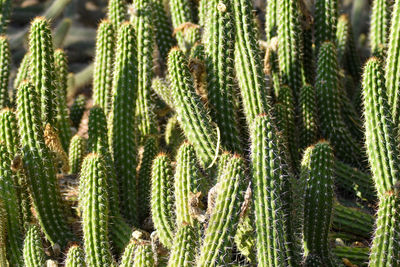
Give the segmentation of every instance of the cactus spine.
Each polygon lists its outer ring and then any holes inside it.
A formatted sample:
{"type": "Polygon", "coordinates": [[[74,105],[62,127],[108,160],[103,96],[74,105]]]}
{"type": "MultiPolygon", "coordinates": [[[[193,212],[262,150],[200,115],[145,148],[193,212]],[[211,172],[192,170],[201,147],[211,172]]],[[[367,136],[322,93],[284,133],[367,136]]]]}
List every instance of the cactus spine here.
{"type": "Polygon", "coordinates": [[[118,31],[119,28],[126,18],[126,1],[124,0],[109,0],[108,7],[108,11],[107,16],[113,26],[115,31],[118,31]]]}
{"type": "Polygon", "coordinates": [[[67,58],[65,53],[62,49],[57,49],[54,54],[55,62],[55,67],[58,79],[57,94],[57,110],[56,125],[62,146],[65,152],[68,152],[69,144],[72,135],[71,128],[71,122],[69,118],[67,103],[67,87],[68,65],[67,58]]]}
{"type": "Polygon", "coordinates": [[[9,99],[8,91],[8,87],[10,72],[11,58],[9,46],[7,38],[4,36],[0,36],[0,67],[1,65],[0,74],[0,108],[4,108],[5,107],[10,106],[9,99]]]}
{"type": "Polygon", "coordinates": [[[31,225],[27,232],[25,237],[24,244],[23,253],[24,263],[26,267],[31,267],[44,266],[45,264],[45,259],[46,257],[41,239],[39,227],[35,225],[31,225]]]}
{"type": "Polygon", "coordinates": [[[257,35],[256,28],[254,24],[252,9],[253,9],[251,2],[246,0],[235,0],[231,3],[234,9],[235,26],[236,30],[235,61],[235,66],[243,103],[244,111],[246,118],[247,124],[251,125],[257,115],[267,112],[269,108],[265,91],[266,91],[266,83],[264,77],[262,66],[259,62],[261,62],[261,52],[257,43],[257,35]]]}
{"type": "Polygon", "coordinates": [[[223,174],[219,179],[217,186],[218,195],[216,196],[215,205],[211,213],[210,218],[200,250],[200,255],[197,262],[197,266],[219,266],[227,264],[230,253],[229,248],[232,248],[233,244],[233,236],[235,235],[240,216],[241,206],[243,201],[244,193],[243,187],[245,180],[245,176],[244,172],[245,168],[244,160],[239,155],[234,155],[229,161],[223,174]]]}
{"type": "Polygon", "coordinates": [[[93,97],[94,105],[99,105],[104,111],[107,115],[111,106],[112,76],[115,45],[115,32],[111,22],[107,20],[103,20],[100,24],[97,31],[96,52],[93,78],[93,97]]]}
{"type": "Polygon", "coordinates": [[[390,14],[390,10],[391,0],[374,0],[373,2],[371,18],[370,33],[370,41],[372,54],[376,56],[384,56],[385,51],[387,46],[387,41],[389,32],[390,14]]]}
{"type": "Polygon", "coordinates": [[[153,221],[161,242],[166,247],[171,248],[173,244],[174,231],[173,196],[173,179],[170,160],[166,155],[161,153],[154,160],[152,167],[152,177],[151,184],[152,188],[151,193],[151,208],[153,221]]]}
{"type": "Polygon", "coordinates": [[[21,85],[18,91],[18,100],[17,115],[20,128],[18,133],[21,137],[21,143],[23,155],[24,168],[26,172],[29,189],[41,228],[47,238],[52,244],[57,243],[63,248],[72,236],[68,224],[67,225],[61,197],[56,178],[56,172],[51,155],[44,142],[44,133],[40,117],[40,103],[39,98],[32,84],[26,82],[21,85]]]}
{"type": "Polygon", "coordinates": [[[136,164],[136,148],[134,132],[134,119],[135,106],[137,95],[137,66],[136,37],[134,27],[131,23],[124,23],[119,30],[118,36],[116,60],[113,81],[113,104],[111,112],[109,116],[109,141],[114,161],[115,170],[120,184],[120,195],[125,214],[128,220],[135,224],[138,222],[137,211],[137,201],[136,172],[135,168],[136,164]]]}
{"type": "Polygon", "coordinates": [[[79,204],[82,210],[82,220],[84,241],[84,245],[87,263],[90,266],[96,267],[105,266],[115,266],[111,253],[108,238],[109,214],[109,197],[107,187],[107,170],[104,162],[98,154],[92,153],[87,156],[84,160],[82,167],[79,189],[79,204]]]}
{"type": "Polygon", "coordinates": [[[202,167],[208,167],[212,164],[217,152],[217,135],[213,128],[210,116],[208,116],[207,112],[198,95],[196,95],[193,84],[194,83],[188,67],[188,63],[182,51],[176,48],[170,51],[168,63],[168,69],[171,76],[174,100],[176,107],[180,123],[187,138],[194,146],[197,155],[201,163],[202,167]]]}
{"type": "Polygon", "coordinates": [[[86,266],[84,256],[84,251],[78,245],[74,245],[70,247],[68,251],[65,263],[65,267],[84,267],[86,266]]]}
{"type": "Polygon", "coordinates": [[[283,175],[282,176],[281,162],[276,131],[272,123],[267,115],[260,115],[256,117],[251,129],[251,133],[252,145],[251,149],[252,159],[252,173],[253,177],[252,186],[252,191],[254,195],[254,203],[256,234],[257,260],[261,266],[284,266],[286,263],[286,246],[284,217],[281,200],[279,196],[283,175]]]}
{"type": "Polygon", "coordinates": [[[57,113],[56,84],[56,74],[54,64],[54,54],[52,37],[49,22],[44,18],[38,17],[33,20],[30,31],[29,42],[30,64],[30,79],[37,93],[40,97],[41,105],[41,113],[43,124],[50,123],[53,127],[54,125],[57,113]]]}
{"type": "Polygon", "coordinates": [[[83,160],[86,155],[87,145],[86,139],[78,135],[76,135],[72,137],[69,147],[69,158],[70,174],[78,174],[80,171],[83,160]]]}
{"type": "Polygon", "coordinates": [[[334,266],[330,254],[328,246],[328,234],[331,224],[331,220],[333,201],[333,152],[328,142],[322,141],[308,148],[303,159],[301,178],[304,185],[304,211],[303,234],[303,248],[305,253],[306,259],[310,257],[318,257],[321,261],[323,266],[334,266]]]}
{"type": "Polygon", "coordinates": [[[379,206],[377,214],[376,228],[372,245],[370,257],[370,264],[374,266],[387,266],[400,264],[399,254],[400,248],[400,226],[398,222],[399,216],[397,209],[400,202],[397,193],[397,187],[399,180],[399,154],[396,137],[396,126],[390,116],[390,107],[386,93],[384,75],[380,61],[376,58],[372,58],[367,63],[364,71],[363,86],[364,109],[366,136],[366,146],[379,201],[379,206]]]}
{"type": "Polygon", "coordinates": [[[396,0],[393,7],[391,26],[390,34],[389,39],[387,56],[385,70],[386,74],[385,75],[386,84],[388,99],[389,104],[393,122],[397,128],[400,123],[400,70],[399,66],[400,58],[400,1],[396,0]]]}
{"type": "Polygon", "coordinates": [[[208,105],[210,106],[212,118],[220,128],[221,138],[221,142],[224,148],[234,152],[241,152],[240,142],[236,118],[236,113],[233,108],[233,97],[235,84],[234,79],[234,36],[235,32],[234,25],[232,21],[233,15],[233,9],[230,1],[223,1],[213,0],[207,2],[207,21],[203,41],[205,47],[207,74],[208,105]]]}

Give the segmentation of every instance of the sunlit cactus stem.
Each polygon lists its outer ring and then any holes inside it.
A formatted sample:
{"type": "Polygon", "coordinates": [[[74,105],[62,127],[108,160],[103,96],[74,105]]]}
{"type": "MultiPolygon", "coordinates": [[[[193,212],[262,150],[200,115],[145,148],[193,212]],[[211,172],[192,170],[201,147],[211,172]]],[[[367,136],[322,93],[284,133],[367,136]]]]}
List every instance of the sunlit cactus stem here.
{"type": "Polygon", "coordinates": [[[8,88],[10,72],[11,62],[11,57],[10,50],[7,38],[6,37],[1,35],[0,38],[0,108],[4,108],[5,107],[10,106],[10,104],[8,88]]]}
{"type": "Polygon", "coordinates": [[[46,257],[43,246],[40,233],[40,228],[35,225],[31,225],[27,232],[25,236],[23,252],[24,264],[27,267],[31,267],[44,266],[46,257]]]}
{"type": "Polygon", "coordinates": [[[76,245],[72,245],[69,249],[67,255],[65,263],[65,267],[85,267],[86,265],[85,263],[84,252],[80,246],[76,245]]]}

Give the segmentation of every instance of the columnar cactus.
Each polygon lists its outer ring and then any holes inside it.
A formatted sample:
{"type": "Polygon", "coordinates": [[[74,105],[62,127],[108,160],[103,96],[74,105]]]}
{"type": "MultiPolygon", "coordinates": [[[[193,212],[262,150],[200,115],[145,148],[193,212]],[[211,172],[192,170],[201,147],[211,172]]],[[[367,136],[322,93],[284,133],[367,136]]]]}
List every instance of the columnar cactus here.
{"type": "Polygon", "coordinates": [[[6,248],[7,247],[6,243],[7,225],[6,216],[7,216],[3,201],[1,199],[0,202],[0,265],[3,266],[7,266],[8,264],[6,248]]]}
{"type": "Polygon", "coordinates": [[[154,257],[153,254],[152,247],[149,241],[141,240],[139,240],[135,252],[135,254],[133,262],[132,267],[143,267],[141,266],[155,267],[154,257]]]}
{"type": "Polygon", "coordinates": [[[183,134],[181,129],[179,123],[177,116],[175,115],[168,119],[167,123],[165,127],[165,141],[173,155],[175,155],[176,150],[177,150],[184,140],[183,134]]]}
{"type": "Polygon", "coordinates": [[[30,72],[30,79],[37,93],[40,97],[42,124],[50,123],[54,127],[57,113],[57,103],[56,94],[57,82],[54,61],[53,41],[49,23],[44,17],[38,17],[33,20],[31,27],[29,36],[30,72]]]}
{"type": "Polygon", "coordinates": [[[115,54],[115,32],[111,22],[108,20],[103,20],[99,25],[97,32],[95,64],[94,63],[93,86],[93,100],[95,105],[99,105],[104,111],[107,115],[111,106],[112,78],[113,68],[113,63],[115,54]]]}
{"type": "Polygon", "coordinates": [[[244,159],[237,155],[233,155],[227,164],[224,172],[220,178],[217,186],[217,194],[215,201],[215,205],[211,213],[210,218],[200,250],[200,255],[197,261],[197,266],[201,267],[206,266],[220,266],[226,264],[231,251],[228,249],[233,247],[233,240],[232,236],[234,236],[240,216],[241,206],[244,199],[245,167],[244,159]]]}
{"type": "Polygon", "coordinates": [[[120,28],[118,34],[117,51],[113,81],[113,102],[111,112],[108,119],[109,127],[109,141],[114,161],[114,164],[120,187],[120,197],[125,215],[129,221],[135,224],[138,222],[137,211],[137,199],[136,172],[135,168],[136,164],[136,148],[134,132],[134,117],[137,93],[137,67],[136,36],[133,24],[125,22],[120,28]]]}
{"type": "Polygon", "coordinates": [[[173,246],[171,249],[171,253],[169,257],[168,263],[168,267],[187,267],[194,266],[195,262],[197,242],[198,238],[196,229],[191,226],[187,224],[182,224],[177,230],[173,242],[173,246]]]}
{"type": "Polygon", "coordinates": [[[9,106],[10,106],[9,96],[8,89],[9,80],[10,72],[11,58],[9,46],[7,38],[4,36],[0,36],[0,67],[1,65],[0,74],[0,107],[3,108],[9,106]]]}
{"type": "Polygon", "coordinates": [[[8,21],[9,23],[9,18],[12,8],[12,1],[10,0],[1,0],[0,3],[0,34],[5,34],[7,29],[8,21]]]}
{"type": "Polygon", "coordinates": [[[85,263],[84,252],[80,246],[76,245],[72,245],[69,249],[67,255],[65,263],[65,267],[85,267],[86,265],[85,263]]]}
{"type": "Polygon", "coordinates": [[[122,23],[125,21],[127,15],[126,12],[126,0],[109,0],[108,3],[108,10],[107,17],[113,25],[115,31],[117,32],[122,23]]]}
{"type": "Polygon", "coordinates": [[[19,135],[21,136],[22,156],[23,161],[30,193],[41,228],[47,238],[52,244],[56,243],[63,248],[72,237],[68,224],[67,225],[62,201],[56,177],[56,172],[52,157],[44,142],[44,132],[40,116],[40,101],[35,89],[30,83],[26,82],[21,85],[18,91],[18,99],[17,116],[19,124],[19,135]]]}
{"type": "Polygon", "coordinates": [[[152,86],[151,86],[153,90],[171,109],[175,109],[175,106],[172,94],[170,92],[170,87],[168,83],[165,79],[159,77],[155,77],[152,82],[152,86]]]}
{"type": "Polygon", "coordinates": [[[392,14],[391,27],[388,44],[387,58],[386,62],[385,71],[385,76],[388,99],[389,104],[393,122],[396,127],[399,125],[400,121],[400,69],[399,67],[400,57],[400,1],[396,0],[394,5],[392,14]]]}
{"type": "Polygon", "coordinates": [[[135,0],[133,6],[135,8],[135,12],[131,16],[131,21],[135,27],[137,40],[137,62],[138,66],[137,89],[137,93],[135,117],[136,122],[139,132],[138,138],[140,143],[143,143],[147,135],[156,133],[156,124],[155,115],[153,114],[152,103],[150,96],[151,94],[150,90],[152,81],[153,71],[153,53],[155,42],[152,21],[150,0],[135,0]]]}
{"type": "Polygon", "coordinates": [[[31,225],[27,232],[25,236],[23,251],[24,265],[27,267],[32,267],[43,266],[45,265],[46,255],[45,255],[40,233],[39,227],[35,225],[31,225]]]}
{"type": "Polygon", "coordinates": [[[316,0],[315,7],[315,43],[318,53],[319,49],[325,41],[329,41],[333,42],[335,41],[338,16],[338,0],[316,0]]]}
{"type": "Polygon", "coordinates": [[[85,158],[82,167],[79,189],[79,204],[82,211],[82,220],[84,243],[87,265],[97,267],[104,266],[115,266],[114,261],[111,254],[110,245],[108,238],[109,216],[109,199],[107,179],[107,172],[105,164],[101,157],[97,153],[92,153],[85,158]]]}
{"type": "Polygon", "coordinates": [[[265,16],[266,14],[265,20],[265,29],[267,40],[268,41],[272,39],[274,37],[278,35],[278,20],[279,22],[278,13],[279,1],[275,0],[272,0],[267,2],[265,16]]]}
{"type": "Polygon", "coordinates": [[[392,1],[388,0],[375,0],[373,2],[371,18],[370,33],[370,42],[372,54],[376,56],[384,56],[387,46],[388,37],[390,25],[390,11],[391,7],[390,6],[392,1]]]}
{"type": "Polygon", "coordinates": [[[297,97],[299,96],[299,92],[302,85],[302,78],[303,70],[301,54],[302,54],[301,47],[301,31],[298,1],[284,0],[279,1],[278,12],[280,16],[278,22],[278,44],[279,64],[281,75],[282,83],[288,85],[291,89],[296,100],[295,107],[297,107],[297,97]]]}
{"type": "Polygon", "coordinates": [[[22,82],[28,79],[29,79],[29,75],[30,57],[29,52],[27,52],[24,56],[18,68],[17,74],[14,80],[13,86],[14,88],[14,92],[13,99],[14,97],[14,102],[16,102],[16,92],[17,90],[20,86],[22,82]]]}
{"type": "Polygon", "coordinates": [[[322,141],[308,148],[303,159],[301,178],[304,185],[304,210],[303,233],[303,247],[307,261],[311,257],[318,257],[322,263],[322,266],[335,266],[332,261],[328,245],[328,233],[331,225],[331,221],[333,201],[333,152],[328,142],[322,141]]]}
{"type": "Polygon", "coordinates": [[[240,153],[241,149],[236,117],[236,113],[232,104],[234,102],[233,97],[235,91],[234,70],[234,48],[235,31],[233,21],[233,8],[230,1],[223,1],[214,0],[208,1],[207,16],[207,21],[204,32],[203,41],[205,47],[207,76],[208,105],[211,110],[211,116],[219,128],[221,136],[221,142],[225,149],[235,152],[240,153]]]}
{"type": "Polygon", "coordinates": [[[123,252],[119,266],[120,267],[128,267],[132,266],[136,248],[137,248],[137,240],[134,238],[131,239],[131,240],[124,250],[124,252],[123,252]]]}
{"type": "Polygon", "coordinates": [[[337,54],[338,62],[343,68],[344,66],[346,53],[348,50],[350,36],[349,35],[349,27],[351,27],[349,19],[347,14],[344,14],[339,17],[337,27],[336,34],[336,38],[337,54]]]}
{"type": "Polygon", "coordinates": [[[86,99],[85,95],[81,94],[77,96],[74,101],[70,108],[70,117],[72,124],[72,126],[78,129],[80,125],[85,109],[87,99],[86,99]]]}
{"type": "Polygon", "coordinates": [[[333,145],[336,155],[341,159],[350,164],[361,165],[361,160],[363,153],[361,148],[351,135],[343,120],[341,112],[341,107],[340,96],[338,88],[338,71],[336,55],[336,49],[333,43],[329,42],[325,42],[321,46],[318,58],[318,65],[316,83],[316,92],[317,102],[319,109],[319,115],[320,129],[324,138],[327,138],[333,145]]]}
{"type": "Polygon", "coordinates": [[[165,154],[161,153],[154,159],[152,167],[151,184],[152,189],[151,192],[151,213],[154,225],[160,239],[160,240],[165,247],[171,248],[173,244],[174,232],[174,219],[173,206],[174,202],[173,185],[173,177],[171,167],[171,163],[169,159],[165,154]]]}
{"type": "Polygon", "coordinates": [[[399,216],[397,209],[400,202],[397,191],[400,175],[398,168],[399,164],[399,154],[396,136],[397,136],[396,127],[390,115],[391,106],[389,105],[388,96],[385,85],[384,74],[380,61],[376,58],[372,58],[367,63],[364,71],[363,86],[364,109],[366,136],[366,145],[376,190],[379,200],[379,206],[377,214],[376,228],[373,239],[370,257],[370,264],[374,266],[387,266],[400,264],[399,254],[400,248],[400,231],[399,216]]]}
{"type": "Polygon", "coordinates": [[[177,40],[179,46],[182,50],[186,51],[186,43],[191,43],[189,36],[185,32],[185,23],[193,23],[194,21],[192,10],[192,5],[191,1],[187,0],[172,0],[169,2],[173,28],[174,26],[174,33],[177,40]]]}
{"type": "Polygon", "coordinates": [[[243,103],[244,111],[248,125],[251,125],[257,115],[267,112],[269,108],[265,91],[266,85],[262,68],[260,56],[261,52],[257,43],[257,36],[256,29],[253,18],[253,7],[251,2],[246,0],[235,0],[231,3],[234,9],[234,16],[236,32],[235,53],[235,66],[243,103]]]}
{"type": "Polygon", "coordinates": [[[13,266],[17,266],[22,265],[22,259],[21,255],[22,245],[22,240],[23,232],[19,202],[16,185],[16,178],[11,169],[12,159],[7,151],[7,147],[3,144],[0,144],[0,160],[1,164],[0,173],[0,199],[4,205],[6,213],[7,239],[6,248],[10,265],[13,266]]]}
{"type": "Polygon", "coordinates": [[[310,145],[314,144],[317,140],[318,134],[317,114],[317,110],[316,95],[315,88],[311,85],[306,84],[301,88],[300,93],[299,103],[301,116],[300,118],[301,122],[300,131],[300,148],[304,149],[310,145]]]}
{"type": "Polygon", "coordinates": [[[72,174],[78,174],[80,171],[83,160],[86,155],[87,147],[87,140],[79,135],[74,135],[76,136],[73,136],[70,142],[69,149],[69,163],[70,169],[69,173],[72,174]]]}
{"type": "Polygon", "coordinates": [[[252,165],[252,173],[253,177],[252,186],[252,190],[254,197],[254,205],[256,232],[257,261],[262,266],[281,266],[285,265],[287,261],[291,261],[286,256],[287,253],[285,233],[286,226],[284,222],[284,214],[282,208],[282,201],[280,197],[281,185],[283,177],[281,166],[281,161],[276,130],[268,115],[262,114],[255,118],[251,131],[252,147],[251,145],[252,165]]]}
{"type": "Polygon", "coordinates": [[[187,138],[194,146],[197,156],[201,163],[202,167],[210,167],[218,152],[217,150],[218,146],[217,134],[212,125],[211,119],[206,110],[198,95],[196,95],[193,84],[194,83],[188,67],[188,63],[182,51],[174,47],[169,54],[168,67],[172,83],[172,92],[181,126],[187,138]]]}

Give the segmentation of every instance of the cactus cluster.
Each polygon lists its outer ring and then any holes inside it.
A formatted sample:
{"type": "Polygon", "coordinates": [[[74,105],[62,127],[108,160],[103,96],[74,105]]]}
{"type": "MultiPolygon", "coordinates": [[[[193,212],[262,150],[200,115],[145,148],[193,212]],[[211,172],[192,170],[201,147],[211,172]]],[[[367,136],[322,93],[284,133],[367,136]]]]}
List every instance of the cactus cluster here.
{"type": "Polygon", "coordinates": [[[74,85],[79,77],[69,74],[68,50],[55,49],[63,43],[53,41],[52,22],[44,16],[34,18],[28,32],[28,50],[15,71],[11,62],[14,47],[5,35],[13,1],[0,0],[0,266],[34,266],[99,267],[108,266],[167,267],[251,266],[274,267],[327,266],[400,266],[400,138],[400,0],[371,0],[370,29],[358,37],[354,33],[350,15],[339,0],[273,0],[263,1],[241,0],[108,0],[106,17],[98,23],[91,77],[94,81],[79,92],[74,85]]]}

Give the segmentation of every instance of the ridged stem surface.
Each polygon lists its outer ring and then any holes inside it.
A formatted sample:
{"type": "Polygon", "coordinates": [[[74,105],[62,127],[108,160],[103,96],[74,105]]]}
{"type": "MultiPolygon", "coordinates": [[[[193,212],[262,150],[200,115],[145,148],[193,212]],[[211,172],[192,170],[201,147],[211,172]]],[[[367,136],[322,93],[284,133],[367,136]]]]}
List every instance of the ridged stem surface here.
{"type": "Polygon", "coordinates": [[[11,57],[10,50],[7,38],[4,36],[0,36],[0,108],[4,108],[11,105],[10,104],[9,97],[8,88],[10,73],[11,61],[11,57]]]}

